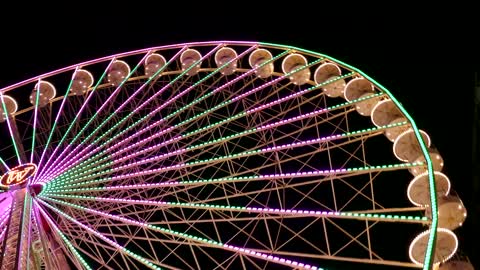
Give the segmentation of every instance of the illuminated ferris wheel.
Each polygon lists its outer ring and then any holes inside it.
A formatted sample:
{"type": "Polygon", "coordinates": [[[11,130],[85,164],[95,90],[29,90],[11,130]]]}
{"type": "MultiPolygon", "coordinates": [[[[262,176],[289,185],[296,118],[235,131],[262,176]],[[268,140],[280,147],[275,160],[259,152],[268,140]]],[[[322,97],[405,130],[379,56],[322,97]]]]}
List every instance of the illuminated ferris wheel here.
{"type": "Polygon", "coordinates": [[[466,212],[460,199],[451,191],[449,178],[442,173],[443,161],[426,132],[418,129],[412,119],[390,92],[357,69],[325,55],[293,47],[262,43],[222,41],[182,44],[150,48],[104,57],[51,72],[1,89],[0,128],[0,163],[2,192],[0,196],[0,269],[228,269],[327,269],[331,262],[361,263],[426,269],[448,260],[456,253],[458,241],[454,231],[465,220],[466,212]]]}

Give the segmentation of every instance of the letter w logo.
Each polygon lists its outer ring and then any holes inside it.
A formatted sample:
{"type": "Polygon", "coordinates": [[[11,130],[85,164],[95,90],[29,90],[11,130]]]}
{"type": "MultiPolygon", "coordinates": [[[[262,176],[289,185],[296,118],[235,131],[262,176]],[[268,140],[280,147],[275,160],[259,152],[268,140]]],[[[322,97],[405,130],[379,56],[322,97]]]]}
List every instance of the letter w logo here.
{"type": "Polygon", "coordinates": [[[25,181],[25,177],[33,168],[28,167],[23,170],[14,171],[10,171],[6,180],[7,181],[5,181],[7,185],[21,183],[24,179],[25,181]]]}

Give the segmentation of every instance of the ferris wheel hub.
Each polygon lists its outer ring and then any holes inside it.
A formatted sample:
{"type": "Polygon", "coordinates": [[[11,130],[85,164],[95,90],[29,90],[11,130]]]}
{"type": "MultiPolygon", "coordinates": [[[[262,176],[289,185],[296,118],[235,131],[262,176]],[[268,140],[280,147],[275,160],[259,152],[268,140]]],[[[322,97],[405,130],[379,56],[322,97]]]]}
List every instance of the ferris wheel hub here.
{"type": "Polygon", "coordinates": [[[42,183],[34,183],[36,184],[32,184],[28,185],[28,190],[31,195],[32,196],[34,197],[41,193],[44,187],[44,184],[42,183]]]}

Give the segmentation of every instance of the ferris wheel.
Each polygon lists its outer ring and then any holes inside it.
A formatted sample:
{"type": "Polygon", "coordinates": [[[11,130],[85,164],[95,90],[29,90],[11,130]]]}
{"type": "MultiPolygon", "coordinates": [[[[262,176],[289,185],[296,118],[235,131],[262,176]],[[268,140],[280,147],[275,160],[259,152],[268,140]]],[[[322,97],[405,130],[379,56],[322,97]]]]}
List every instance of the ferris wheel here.
{"type": "Polygon", "coordinates": [[[451,189],[450,179],[442,172],[443,160],[427,133],[417,127],[411,117],[389,91],[357,69],[325,55],[289,46],[251,42],[220,41],[180,44],[149,48],[101,58],[67,67],[0,89],[0,165],[1,174],[0,213],[0,269],[327,269],[331,262],[340,262],[430,269],[447,261],[457,252],[458,241],[454,232],[466,219],[466,211],[461,200],[451,189]]]}

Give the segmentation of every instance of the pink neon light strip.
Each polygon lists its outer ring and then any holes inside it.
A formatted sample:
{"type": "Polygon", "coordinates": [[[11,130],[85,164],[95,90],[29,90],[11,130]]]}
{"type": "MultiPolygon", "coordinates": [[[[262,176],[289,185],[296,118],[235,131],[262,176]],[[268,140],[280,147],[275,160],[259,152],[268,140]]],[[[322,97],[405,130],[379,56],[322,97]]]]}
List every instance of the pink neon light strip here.
{"type": "MultiPolygon", "coordinates": [[[[106,242],[116,248],[125,255],[131,257],[135,259],[139,262],[149,267],[150,268],[152,268],[151,265],[144,263],[149,261],[139,255],[137,255],[130,251],[127,252],[127,249],[116,242],[105,236],[99,232],[88,226],[76,220],[63,212],[59,210],[42,200],[38,200],[39,202],[47,207],[63,216],[67,219],[84,229],[98,237],[106,242]]],[[[153,269],[158,269],[158,267],[154,267],[153,269]]],[[[98,212],[100,211],[90,210],[93,211],[98,212]]]]}
{"type": "MultiPolygon", "coordinates": [[[[262,130],[270,129],[274,127],[300,120],[310,117],[322,114],[329,111],[326,109],[321,109],[312,112],[297,116],[287,119],[261,126],[257,128],[256,127],[257,131],[262,130]]],[[[150,161],[159,159],[178,154],[184,153],[188,150],[182,149],[170,153],[164,154],[146,159],[145,161],[139,161],[138,164],[142,164],[150,161]]],[[[303,143],[305,145],[319,142],[323,140],[330,140],[335,139],[342,136],[340,135],[335,135],[329,136],[323,138],[319,138],[314,140],[310,140],[303,142],[296,143],[295,145],[299,145],[303,143]]],[[[138,153],[133,153],[118,159],[112,161],[118,163],[132,157],[138,153]]],[[[276,146],[278,147],[261,149],[260,151],[266,152],[270,151],[279,150],[281,146],[276,146]]],[[[123,166],[117,168],[118,170],[131,167],[136,164],[130,164],[123,166]]],[[[287,144],[282,148],[287,148],[292,146],[287,144]]]]}
{"type": "Polygon", "coordinates": [[[5,117],[8,127],[11,138],[18,161],[18,165],[22,165],[22,163],[18,150],[13,132],[13,131],[9,118],[8,111],[7,111],[4,99],[4,95],[3,92],[0,92],[0,97],[2,105],[2,110],[5,115],[5,117]]]}
{"type": "MultiPolygon", "coordinates": [[[[50,141],[55,128],[53,128],[52,129],[49,135],[49,138],[45,147],[44,146],[44,151],[43,151],[39,162],[37,168],[37,172],[38,172],[34,177],[33,181],[31,182],[35,183],[37,178],[39,178],[42,173],[43,170],[42,165],[43,159],[44,157],[50,141]]],[[[55,127],[58,122],[58,120],[63,109],[64,103],[65,105],[66,98],[64,98],[57,113],[54,123],[54,127],[55,127]]],[[[87,98],[87,99],[84,103],[75,117],[75,119],[77,119],[83,110],[91,96],[92,96],[94,91],[92,91],[87,98]]],[[[58,144],[57,146],[54,150],[50,156],[50,157],[45,165],[46,166],[57,150],[58,148],[58,144]]],[[[106,70],[108,70],[114,60],[112,58],[112,60],[108,65],[106,70]]],[[[72,81],[78,69],[78,65],[75,71],[72,75],[72,81]]],[[[71,89],[67,89],[67,94],[70,90],[71,89]]],[[[47,169],[48,171],[48,166],[47,169]]]]}
{"type": "MultiPolygon", "coordinates": [[[[90,99],[93,95],[95,91],[91,91],[87,99],[82,105],[79,111],[75,117],[73,122],[69,125],[68,131],[72,127],[74,123],[79,117],[88,103],[90,99]]],[[[95,114],[95,115],[103,110],[103,109],[112,98],[116,96],[116,95],[120,90],[124,83],[121,83],[107,99],[100,107],[95,114]]],[[[75,138],[80,138],[76,136],[73,141],[70,142],[55,160],[54,163],[63,156],[70,147],[75,142],[75,138]]],[[[50,156],[45,165],[46,167],[50,161],[54,156],[54,155],[59,148],[60,144],[58,144],[54,151],[50,156]]],[[[143,62],[148,55],[144,55],[134,70],[136,70],[143,62]]],[[[104,74],[109,70],[111,65],[116,60],[114,57],[105,70],[104,74]]],[[[93,117],[82,127],[82,131],[93,121],[93,117]]],[[[128,77],[132,75],[134,71],[131,71],[128,77]]],[[[62,142],[67,135],[68,134],[64,134],[62,142]]],[[[40,172],[40,178],[43,172],[40,172]]],[[[96,89],[99,84],[94,88],[96,89]]],[[[68,159],[68,156],[64,159],[68,159]]],[[[72,152],[76,150],[74,149],[72,152]]]]}
{"type": "Polygon", "coordinates": [[[228,41],[224,40],[224,41],[195,42],[175,44],[174,45],[160,46],[151,47],[113,55],[108,56],[80,63],[63,68],[40,75],[17,83],[0,89],[0,93],[1,92],[5,93],[9,91],[27,84],[29,84],[40,79],[44,79],[48,77],[56,75],[70,70],[74,70],[76,67],[80,66],[84,67],[85,66],[91,65],[109,60],[113,58],[121,58],[134,55],[139,54],[145,53],[149,51],[154,51],[174,49],[185,47],[197,46],[195,47],[214,45],[227,43],[233,45],[247,46],[258,45],[258,42],[238,41],[228,41]]]}
{"type": "MultiPolygon", "coordinates": [[[[146,105],[152,100],[162,93],[171,86],[171,85],[175,80],[170,82],[160,90],[156,93],[150,97],[141,105],[135,108],[135,110],[128,115],[132,115],[134,112],[135,113],[146,105]]],[[[149,112],[149,116],[154,114],[162,109],[175,100],[181,97],[182,96],[191,89],[193,89],[193,86],[192,86],[183,91],[173,98],[160,106],[150,113],[149,112]]],[[[217,45],[213,50],[209,51],[206,55],[202,57],[202,61],[209,57],[212,54],[218,49],[222,46],[221,45],[217,45]]],[[[76,160],[74,159],[68,159],[68,156],[76,151],[81,145],[78,145],[74,150],[70,152],[64,160],[76,160]]],[[[90,145],[84,148],[78,155],[82,154],[80,153],[84,153],[94,144],[90,144],[90,145]]],[[[57,167],[61,165],[61,163],[56,165],[58,166],[57,167]]],[[[102,138],[100,136],[97,140],[102,138]]],[[[50,176],[52,175],[48,176],[46,177],[52,177],[50,176]]],[[[90,134],[90,136],[92,135],[94,134],[90,134]]],[[[81,143],[84,143],[85,139],[84,141],[81,143]]]]}
{"type": "MultiPolygon", "coordinates": [[[[119,216],[106,213],[88,208],[77,206],[77,207],[72,204],[67,204],[70,206],[87,212],[96,214],[100,216],[123,222],[126,224],[139,226],[148,229],[168,234],[188,240],[192,240],[197,242],[206,243],[211,242],[213,247],[223,247],[224,249],[251,256],[254,256],[261,259],[277,263],[305,269],[315,269],[319,270],[319,268],[308,264],[300,263],[294,260],[290,260],[275,256],[266,254],[261,252],[257,252],[247,248],[243,248],[227,244],[223,244],[218,242],[197,237],[190,237],[172,230],[164,229],[158,226],[153,226],[146,223],[119,216]]],[[[48,204],[48,203],[40,199],[40,202],[56,212],[60,213],[72,221],[90,231],[99,233],[75,220],[59,210],[48,204]]],[[[54,200],[61,204],[65,204],[57,200],[54,200]]]]}
{"type": "Polygon", "coordinates": [[[41,80],[39,80],[37,84],[36,94],[35,101],[34,121],[33,126],[32,145],[30,160],[30,163],[33,163],[34,149],[35,142],[35,138],[36,134],[35,135],[36,130],[38,113],[38,104],[39,100],[40,88],[41,80]]]}
{"type": "Polygon", "coordinates": [[[260,213],[266,213],[284,215],[293,215],[306,216],[304,215],[323,217],[330,217],[341,216],[341,212],[333,211],[325,211],[294,209],[286,209],[258,207],[245,207],[241,208],[231,207],[223,207],[214,205],[194,203],[189,204],[189,203],[178,204],[170,202],[162,201],[139,200],[135,199],[125,199],[111,198],[87,196],[56,195],[49,195],[48,197],[40,196],[42,198],[60,203],[62,202],[51,198],[68,198],[89,201],[91,201],[121,203],[136,205],[138,204],[154,206],[166,206],[187,208],[200,209],[209,209],[229,211],[239,212],[260,213]]]}
{"type": "MultiPolygon", "coordinates": [[[[250,114],[275,105],[287,100],[294,98],[301,95],[310,90],[311,89],[306,89],[295,93],[291,94],[285,97],[279,99],[246,111],[246,115],[250,114]]],[[[67,165],[63,166],[58,170],[56,175],[59,175],[58,171],[64,171],[68,168],[65,166],[67,166],[74,162],[77,163],[92,155],[93,152],[88,153],[87,155],[83,155],[83,158],[79,160],[75,158],[82,155],[86,149],[81,152],[68,162],[67,165]]],[[[329,111],[325,109],[317,111],[291,118],[294,121],[317,115],[329,111]]],[[[137,144],[150,140],[154,137],[158,137],[172,130],[177,127],[170,127],[146,138],[136,143],[137,144]]],[[[232,99],[233,100],[238,100],[263,88],[269,85],[264,84],[232,99]]],[[[269,128],[286,123],[291,122],[289,118],[288,120],[283,120],[274,124],[270,124],[266,126],[262,126],[256,129],[260,130],[264,128],[269,128]]],[[[108,151],[132,139],[133,135],[128,138],[126,138],[114,145],[104,151],[108,151]]],[[[134,147],[133,145],[127,147],[120,150],[119,152],[123,152],[134,147]]],[[[164,119],[162,119],[153,124],[156,125],[164,119]]],[[[150,147],[146,149],[155,149],[154,147],[150,147]]],[[[101,147],[97,147],[94,151],[98,150],[101,147]]],[[[117,155],[116,153],[112,153],[113,156],[117,155]]],[[[50,175],[46,177],[54,178],[50,175]]],[[[214,92],[219,90],[219,88],[214,91],[214,92]]],[[[180,138],[176,137],[175,140],[180,138]]],[[[136,133],[142,133],[140,131],[136,133]]],[[[279,79],[283,77],[279,77],[279,79]]]]}
{"type": "MultiPolygon", "coordinates": [[[[82,155],[94,144],[91,144],[85,148],[72,159],[65,158],[64,160],[67,160],[68,165],[61,165],[56,166],[57,170],[55,171],[58,176],[58,172],[64,169],[74,161],[79,162],[90,156],[101,148],[101,146],[96,148],[87,155],[82,155]],[[75,157],[81,156],[84,157],[80,160],[75,157]],[[58,169],[60,166],[62,169],[58,169]]],[[[189,87],[151,112],[147,116],[151,116],[155,114],[162,109],[191,90],[196,86],[194,85],[189,87]]],[[[140,106],[135,109],[132,113],[136,112],[155,98],[170,86],[172,82],[168,84],[152,96],[140,106]]],[[[250,70],[250,71],[238,77],[226,84],[214,90],[212,94],[219,91],[224,88],[228,87],[229,85],[234,83],[240,80],[244,77],[254,72],[254,70],[250,70]]],[[[231,61],[238,59],[246,54],[256,47],[252,47],[239,54],[236,58],[231,61]]],[[[165,121],[164,119],[160,119],[160,120],[146,128],[147,130],[165,121]]],[[[203,60],[216,50],[212,50],[206,55],[201,59],[203,60]]],[[[44,177],[42,175],[42,179],[47,178],[52,178],[51,174],[44,177]]],[[[129,130],[124,130],[120,135],[124,133],[129,130]]],[[[75,152],[78,147],[71,152],[71,153],[75,152]]]]}

